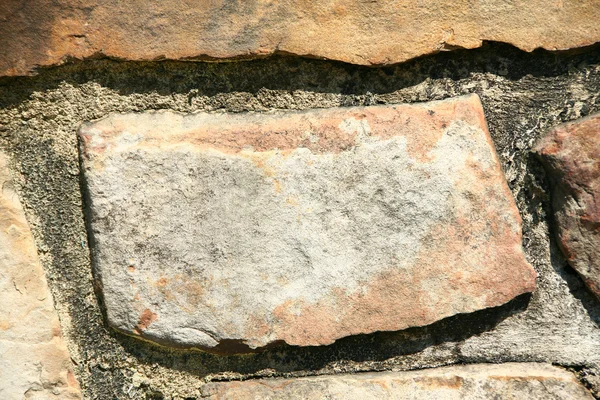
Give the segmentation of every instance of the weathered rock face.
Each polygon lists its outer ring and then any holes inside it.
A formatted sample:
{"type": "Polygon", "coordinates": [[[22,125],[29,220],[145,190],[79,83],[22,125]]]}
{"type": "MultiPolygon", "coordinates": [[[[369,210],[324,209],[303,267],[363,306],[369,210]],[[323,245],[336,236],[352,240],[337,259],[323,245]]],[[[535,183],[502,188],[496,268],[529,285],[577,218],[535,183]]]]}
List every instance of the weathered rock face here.
{"type": "Polygon", "coordinates": [[[591,291],[600,297],[600,113],[592,116],[556,127],[551,131],[536,145],[535,150],[540,156],[550,176],[553,188],[552,202],[558,226],[558,235],[559,243],[571,266],[580,274],[591,291]]]}
{"type": "Polygon", "coordinates": [[[329,344],[344,336],[426,325],[450,315],[501,305],[518,295],[535,289],[535,273],[522,254],[519,215],[496,159],[478,97],[474,95],[444,101],[415,105],[378,106],[264,114],[193,114],[155,113],[116,115],[81,127],[83,165],[89,199],[89,220],[95,270],[104,295],[110,326],[160,343],[233,352],[235,342],[255,349],[279,341],[301,346],[329,344]]]}
{"type": "Polygon", "coordinates": [[[487,364],[456,366],[408,372],[388,372],[330,376],[322,376],[292,379],[268,379],[221,383],[211,383],[203,387],[203,398],[219,400],[236,399],[351,399],[466,399],[472,400],[503,399],[547,399],[592,400],[592,396],[574,377],[571,373],[559,368],[543,364],[527,364],[509,363],[499,365],[487,364]]]}
{"type": "Polygon", "coordinates": [[[0,75],[29,75],[34,67],[58,64],[70,57],[83,58],[101,55],[130,60],[183,59],[220,59],[265,56],[278,51],[300,55],[320,57],[365,65],[374,65],[395,63],[426,54],[458,47],[477,48],[485,40],[509,43],[528,51],[541,47],[552,50],[585,46],[600,41],[600,4],[595,1],[560,0],[549,2],[545,0],[529,0],[515,4],[490,0],[481,0],[476,2],[391,0],[371,2],[359,2],[352,0],[334,0],[314,2],[246,0],[242,2],[221,0],[201,1],[163,1],[75,0],[43,1],[3,0],[0,4],[0,75]]]}
{"type": "Polygon", "coordinates": [[[0,153],[0,186],[3,190],[0,194],[0,399],[77,399],[81,398],[77,382],[71,370],[71,363],[67,349],[62,339],[60,325],[53,306],[53,302],[36,252],[35,245],[21,206],[10,180],[6,157],[0,153]]]}

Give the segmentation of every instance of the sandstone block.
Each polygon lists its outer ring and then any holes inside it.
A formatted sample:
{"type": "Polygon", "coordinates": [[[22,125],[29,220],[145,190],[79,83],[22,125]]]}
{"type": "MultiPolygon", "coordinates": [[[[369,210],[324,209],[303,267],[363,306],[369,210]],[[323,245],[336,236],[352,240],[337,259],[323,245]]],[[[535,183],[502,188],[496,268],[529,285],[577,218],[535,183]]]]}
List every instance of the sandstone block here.
{"type": "Polygon", "coordinates": [[[591,291],[600,297],[600,113],[592,116],[558,126],[553,129],[536,145],[535,150],[540,156],[550,176],[552,185],[552,203],[558,227],[558,241],[570,265],[580,274],[591,291]]]}
{"type": "Polygon", "coordinates": [[[498,365],[487,364],[455,366],[408,372],[387,372],[329,376],[323,376],[289,379],[266,379],[240,382],[210,383],[202,388],[203,398],[218,400],[239,399],[302,399],[306,400],[319,399],[395,399],[399,400],[434,399],[449,400],[530,399],[592,400],[593,396],[579,383],[571,373],[559,368],[543,364],[527,364],[510,363],[498,365]]]}
{"type": "Polygon", "coordinates": [[[497,160],[478,96],[471,96],[417,105],[396,105],[257,114],[178,114],[167,112],[115,115],[80,128],[82,160],[89,206],[88,218],[94,267],[104,295],[109,324],[118,330],[169,345],[227,351],[259,348],[279,341],[301,346],[329,344],[344,336],[427,325],[449,316],[501,305],[518,295],[534,290],[536,274],[523,257],[520,218],[497,160]]]}
{"type": "Polygon", "coordinates": [[[585,46],[600,41],[600,3],[595,1],[555,0],[529,0],[516,3],[496,0],[461,1],[439,0],[385,0],[365,2],[352,0],[331,0],[314,2],[286,0],[247,0],[239,2],[220,0],[185,1],[105,0],[39,0],[32,4],[19,0],[3,0],[0,4],[0,76],[31,74],[35,67],[59,64],[70,58],[85,58],[103,56],[126,60],[193,59],[219,60],[237,58],[262,57],[278,52],[335,60],[364,65],[382,65],[400,62],[426,54],[457,48],[478,48],[485,40],[509,43],[527,51],[542,48],[553,50],[585,46]]]}
{"type": "Polygon", "coordinates": [[[67,348],[61,336],[61,330],[44,274],[37,255],[35,244],[18,198],[11,183],[6,156],[0,153],[0,186],[2,190],[0,194],[0,399],[81,399],[79,388],[71,369],[71,363],[67,348]]]}

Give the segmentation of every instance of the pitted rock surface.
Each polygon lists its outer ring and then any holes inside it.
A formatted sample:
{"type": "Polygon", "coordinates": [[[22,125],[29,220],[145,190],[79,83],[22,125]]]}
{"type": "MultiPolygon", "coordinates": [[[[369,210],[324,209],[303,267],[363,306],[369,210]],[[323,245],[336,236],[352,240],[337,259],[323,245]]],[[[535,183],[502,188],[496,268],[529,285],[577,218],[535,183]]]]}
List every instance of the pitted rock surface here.
{"type": "Polygon", "coordinates": [[[544,364],[528,364],[509,363],[500,365],[488,364],[480,364],[434,368],[421,371],[365,373],[350,375],[320,376],[291,379],[266,379],[237,382],[210,383],[203,387],[203,398],[216,400],[241,399],[306,399],[396,399],[400,400],[417,399],[472,400],[503,399],[551,399],[592,400],[593,396],[578,382],[572,374],[562,369],[544,364]]]}
{"type": "Polygon", "coordinates": [[[52,296],[48,288],[43,269],[39,262],[33,238],[17,195],[11,182],[6,156],[0,153],[0,244],[0,399],[81,399],[78,383],[72,372],[69,354],[62,337],[58,318],[54,309],[52,296]]]}
{"type": "Polygon", "coordinates": [[[115,115],[81,126],[82,160],[87,190],[93,263],[103,293],[110,325],[124,332],[169,345],[226,351],[261,347],[280,341],[299,346],[325,345],[345,336],[426,325],[449,316],[497,306],[535,288],[535,274],[522,253],[520,218],[495,154],[478,96],[472,95],[443,101],[413,105],[380,106],[250,114],[203,113],[184,115],[167,112],[115,115]]]}
{"type": "Polygon", "coordinates": [[[196,59],[221,59],[263,57],[277,52],[335,60],[364,65],[382,65],[400,62],[426,54],[457,48],[478,48],[484,40],[510,43],[526,51],[541,48],[559,50],[590,45],[600,40],[600,3],[596,1],[558,0],[529,0],[516,3],[496,0],[480,0],[473,2],[442,0],[384,0],[376,1],[332,0],[325,1],[259,0],[232,1],[228,0],[176,1],[65,0],[28,2],[23,0],[3,0],[0,4],[0,76],[31,74],[36,67],[60,64],[71,57],[78,59],[103,56],[125,60],[196,59]]]}
{"type": "Polygon", "coordinates": [[[541,157],[551,179],[552,187],[552,203],[558,227],[558,241],[570,265],[580,274],[591,291],[600,297],[600,113],[582,119],[555,127],[537,144],[535,150],[541,157]]]}

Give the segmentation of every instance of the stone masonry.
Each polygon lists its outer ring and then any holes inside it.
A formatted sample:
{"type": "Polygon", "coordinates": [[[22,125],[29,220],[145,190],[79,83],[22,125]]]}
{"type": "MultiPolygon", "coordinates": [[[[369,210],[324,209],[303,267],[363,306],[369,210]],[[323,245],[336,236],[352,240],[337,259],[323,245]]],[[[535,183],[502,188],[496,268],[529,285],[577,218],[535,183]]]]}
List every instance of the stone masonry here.
{"type": "Polygon", "coordinates": [[[377,0],[274,1],[270,0],[125,1],[113,0],[0,0],[0,400],[380,399],[521,399],[600,400],[600,1],[550,0],[507,1],[377,0]]]}

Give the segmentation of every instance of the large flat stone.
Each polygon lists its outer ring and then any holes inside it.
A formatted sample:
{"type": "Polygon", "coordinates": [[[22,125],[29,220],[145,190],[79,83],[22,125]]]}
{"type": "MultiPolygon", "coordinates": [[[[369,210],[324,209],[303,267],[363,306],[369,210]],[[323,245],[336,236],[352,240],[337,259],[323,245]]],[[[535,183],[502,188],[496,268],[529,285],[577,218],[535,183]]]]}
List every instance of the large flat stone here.
{"type": "Polygon", "coordinates": [[[540,156],[550,176],[552,185],[552,203],[558,226],[558,241],[571,266],[580,274],[591,291],[600,297],[600,113],[589,117],[555,127],[536,144],[535,150],[540,156]]]}
{"type": "Polygon", "coordinates": [[[435,399],[446,400],[531,399],[592,400],[593,396],[579,383],[571,373],[559,368],[543,364],[527,364],[509,363],[499,365],[487,364],[455,366],[408,372],[393,372],[365,373],[350,375],[322,376],[291,379],[266,379],[237,382],[210,383],[202,388],[203,398],[216,400],[241,399],[302,399],[306,400],[319,399],[396,399],[400,400],[435,399]]]}
{"type": "Polygon", "coordinates": [[[278,52],[336,60],[365,65],[380,65],[401,62],[421,55],[457,48],[477,48],[486,40],[509,43],[528,51],[538,48],[553,50],[585,46],[600,41],[600,3],[596,1],[556,0],[529,0],[516,3],[496,0],[463,1],[439,0],[385,0],[375,1],[335,0],[324,1],[260,0],[233,1],[229,0],[178,1],[64,0],[3,0],[0,4],[0,76],[31,74],[35,67],[59,64],[70,58],[84,58],[104,56],[127,60],[186,59],[222,59],[259,57],[278,52]]]}
{"type": "Polygon", "coordinates": [[[71,369],[71,361],[65,344],[61,336],[61,331],[58,318],[54,309],[52,297],[47,285],[43,270],[39,262],[34,242],[17,195],[14,190],[7,165],[7,157],[0,153],[0,246],[0,399],[81,399],[79,388],[71,369]]]}
{"type": "Polygon", "coordinates": [[[112,327],[159,343],[233,352],[237,344],[257,348],[279,341],[301,346],[329,344],[344,336],[427,325],[451,315],[497,306],[535,288],[535,274],[522,253],[520,218],[497,160],[478,96],[471,96],[423,104],[329,109],[299,112],[252,114],[177,114],[168,112],[116,115],[81,127],[82,159],[87,189],[93,261],[112,327]]]}

